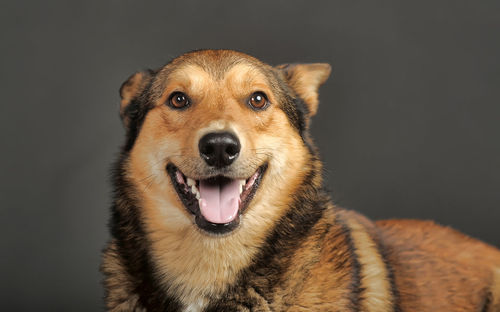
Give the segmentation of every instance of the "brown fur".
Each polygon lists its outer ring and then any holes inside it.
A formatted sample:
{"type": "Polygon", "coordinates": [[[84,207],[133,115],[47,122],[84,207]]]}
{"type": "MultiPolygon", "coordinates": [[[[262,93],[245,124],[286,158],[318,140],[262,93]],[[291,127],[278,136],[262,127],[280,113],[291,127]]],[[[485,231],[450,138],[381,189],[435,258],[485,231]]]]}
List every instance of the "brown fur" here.
{"type": "Polygon", "coordinates": [[[113,238],[104,254],[102,269],[105,275],[106,303],[109,310],[122,311],[434,311],[497,311],[500,304],[500,252],[492,247],[432,223],[415,221],[383,221],[375,223],[355,213],[334,207],[322,190],[321,165],[307,131],[309,120],[317,111],[319,86],[327,79],[331,69],[328,64],[297,64],[272,67],[242,53],[208,50],[189,53],[175,59],[160,70],[138,73],[130,77],[121,88],[121,114],[127,130],[127,143],[116,166],[112,230],[113,238]],[[165,169],[167,163],[173,163],[188,177],[199,180],[211,171],[199,157],[198,142],[203,135],[213,131],[230,131],[236,133],[242,145],[239,157],[228,174],[237,179],[248,178],[263,162],[269,165],[255,196],[243,214],[241,225],[228,235],[216,236],[205,233],[193,223],[193,217],[180,200],[165,169]],[[256,91],[265,92],[271,104],[265,110],[253,111],[246,103],[249,95],[256,91]],[[169,94],[181,91],[189,96],[191,103],[187,109],[175,110],[168,106],[169,94]]]}
{"type": "Polygon", "coordinates": [[[451,229],[443,227],[429,221],[403,220],[392,220],[377,222],[381,231],[384,243],[390,247],[389,259],[393,266],[395,273],[395,279],[400,295],[402,309],[406,311],[480,311],[489,293],[494,292],[498,293],[494,285],[494,269],[500,265],[499,251],[494,248],[451,229]]]}

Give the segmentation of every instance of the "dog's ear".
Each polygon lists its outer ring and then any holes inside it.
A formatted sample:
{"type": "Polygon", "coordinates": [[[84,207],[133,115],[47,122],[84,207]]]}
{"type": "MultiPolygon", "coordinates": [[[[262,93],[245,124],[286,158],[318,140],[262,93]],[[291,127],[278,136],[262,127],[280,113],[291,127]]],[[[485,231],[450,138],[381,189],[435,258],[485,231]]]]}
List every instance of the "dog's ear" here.
{"type": "Polygon", "coordinates": [[[313,63],[311,64],[283,64],[275,67],[284,72],[284,76],[288,84],[295,92],[307,105],[311,116],[316,114],[319,101],[318,100],[318,89],[328,78],[331,72],[331,66],[326,63],[313,63]]]}
{"type": "Polygon", "coordinates": [[[126,128],[130,120],[130,110],[131,112],[130,104],[140,96],[146,86],[152,78],[152,71],[143,71],[141,72],[137,72],[130,76],[121,86],[119,91],[121,99],[120,110],[120,116],[126,128]]]}

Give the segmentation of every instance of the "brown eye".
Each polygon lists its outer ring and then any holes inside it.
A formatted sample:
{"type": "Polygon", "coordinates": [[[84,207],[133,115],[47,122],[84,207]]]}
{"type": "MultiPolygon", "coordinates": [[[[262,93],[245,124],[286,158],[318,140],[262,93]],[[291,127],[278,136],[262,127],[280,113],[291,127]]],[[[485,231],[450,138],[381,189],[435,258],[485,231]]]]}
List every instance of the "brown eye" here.
{"type": "Polygon", "coordinates": [[[266,95],[262,92],[256,92],[252,94],[249,100],[249,103],[253,108],[258,109],[262,109],[266,107],[268,103],[268,100],[266,95]]]}
{"type": "Polygon", "coordinates": [[[174,92],[170,97],[169,102],[171,107],[172,106],[174,108],[183,108],[189,105],[189,101],[187,97],[184,93],[180,92],[174,92]]]}

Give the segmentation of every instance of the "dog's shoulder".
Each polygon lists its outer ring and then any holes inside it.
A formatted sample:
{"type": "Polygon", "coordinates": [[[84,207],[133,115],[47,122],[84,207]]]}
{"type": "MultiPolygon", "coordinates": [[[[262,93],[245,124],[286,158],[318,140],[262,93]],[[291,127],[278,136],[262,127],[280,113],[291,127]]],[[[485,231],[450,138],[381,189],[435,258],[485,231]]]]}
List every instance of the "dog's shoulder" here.
{"type": "Polygon", "coordinates": [[[322,218],[318,221],[292,255],[286,272],[283,276],[280,286],[276,291],[272,301],[274,306],[279,307],[290,305],[294,307],[307,307],[311,310],[318,311],[398,311],[397,304],[397,296],[394,289],[392,273],[388,266],[377,235],[377,227],[370,220],[355,212],[334,207],[329,207],[325,212],[322,218]]]}

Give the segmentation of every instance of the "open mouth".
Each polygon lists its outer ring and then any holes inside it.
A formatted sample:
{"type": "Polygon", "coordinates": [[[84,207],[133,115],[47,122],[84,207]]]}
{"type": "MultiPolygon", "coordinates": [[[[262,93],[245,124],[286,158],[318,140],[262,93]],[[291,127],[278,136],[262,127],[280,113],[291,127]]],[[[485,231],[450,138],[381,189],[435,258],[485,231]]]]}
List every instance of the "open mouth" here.
{"type": "Polygon", "coordinates": [[[202,229],[211,233],[222,234],[227,233],[237,228],[240,222],[240,217],[248,206],[260,184],[264,173],[267,168],[267,164],[261,166],[249,177],[245,179],[234,179],[223,176],[215,176],[198,180],[192,179],[183,174],[176,166],[171,163],[167,165],[167,170],[172,180],[175,189],[182,202],[188,211],[194,215],[196,224],[202,229]]]}

